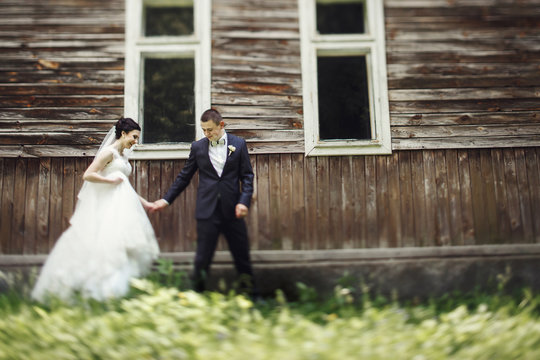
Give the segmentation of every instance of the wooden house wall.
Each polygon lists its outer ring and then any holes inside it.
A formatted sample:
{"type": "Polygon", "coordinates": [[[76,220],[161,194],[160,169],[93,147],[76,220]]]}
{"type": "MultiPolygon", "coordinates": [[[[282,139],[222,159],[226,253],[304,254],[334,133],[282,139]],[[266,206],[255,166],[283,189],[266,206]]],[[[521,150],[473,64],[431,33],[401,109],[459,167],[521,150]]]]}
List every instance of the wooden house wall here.
{"type": "MultiPolygon", "coordinates": [[[[520,148],[490,149],[407,150],[396,152],[390,156],[356,156],[307,158],[300,154],[268,154],[252,155],[251,159],[256,175],[255,194],[248,221],[252,248],[260,250],[295,250],[442,246],[495,244],[540,243],[540,148],[520,148]]],[[[75,196],[81,185],[81,176],[91,158],[0,158],[0,254],[46,253],[68,224],[75,204],[75,196]]],[[[194,203],[197,178],[168,210],[150,216],[163,251],[190,251],[194,249],[195,237],[194,203]]],[[[131,180],[136,190],[147,199],[157,199],[168,189],[185,160],[164,160],[160,161],[135,161],[131,180]]]]}
{"type": "Polygon", "coordinates": [[[123,115],[124,94],[124,0],[101,0],[81,1],[59,0],[0,0],[0,157],[56,157],[93,155],[104,136],[116,119],[123,115]]]}
{"type": "MultiPolygon", "coordinates": [[[[230,131],[247,138],[257,179],[255,198],[248,222],[253,248],[262,250],[432,246],[540,242],[539,142],[538,87],[540,49],[536,40],[539,31],[539,1],[481,0],[385,0],[388,81],[394,154],[388,156],[303,157],[303,126],[297,2],[286,0],[213,0],[212,35],[212,104],[224,113],[230,131]]],[[[0,254],[46,253],[67,226],[81,185],[81,176],[107,129],[123,112],[124,0],[32,0],[26,1],[0,0],[0,254]]],[[[192,251],[195,239],[194,209],[195,183],[166,212],[151,216],[163,251],[192,251]]],[[[134,161],[133,185],[142,195],[154,200],[167,188],[185,160],[134,161]]]]}

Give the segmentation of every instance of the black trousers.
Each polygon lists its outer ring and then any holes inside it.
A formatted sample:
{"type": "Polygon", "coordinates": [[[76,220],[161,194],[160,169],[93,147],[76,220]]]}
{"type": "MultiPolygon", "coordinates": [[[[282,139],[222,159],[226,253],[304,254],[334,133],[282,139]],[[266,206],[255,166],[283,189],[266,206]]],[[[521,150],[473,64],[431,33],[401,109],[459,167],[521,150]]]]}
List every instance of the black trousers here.
{"type": "Polygon", "coordinates": [[[224,219],[219,202],[212,217],[208,219],[201,220],[197,220],[197,246],[194,264],[194,270],[192,279],[194,290],[200,292],[206,290],[206,280],[210,271],[210,266],[217,246],[219,235],[224,234],[230,251],[234,261],[235,267],[239,275],[239,279],[238,286],[242,291],[246,291],[253,295],[257,292],[255,287],[249,249],[249,242],[246,224],[244,219],[224,219]]]}

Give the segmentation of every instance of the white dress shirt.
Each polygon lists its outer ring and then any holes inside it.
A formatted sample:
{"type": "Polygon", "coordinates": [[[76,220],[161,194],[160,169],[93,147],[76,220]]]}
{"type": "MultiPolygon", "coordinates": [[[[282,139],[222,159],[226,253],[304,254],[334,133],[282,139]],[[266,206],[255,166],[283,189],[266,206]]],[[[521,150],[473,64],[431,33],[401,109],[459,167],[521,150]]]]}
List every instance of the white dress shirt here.
{"type": "Polygon", "coordinates": [[[223,135],[218,141],[224,140],[224,144],[220,144],[212,145],[211,141],[209,144],[209,156],[210,160],[218,175],[221,177],[223,170],[227,157],[227,136],[225,131],[223,135]]]}

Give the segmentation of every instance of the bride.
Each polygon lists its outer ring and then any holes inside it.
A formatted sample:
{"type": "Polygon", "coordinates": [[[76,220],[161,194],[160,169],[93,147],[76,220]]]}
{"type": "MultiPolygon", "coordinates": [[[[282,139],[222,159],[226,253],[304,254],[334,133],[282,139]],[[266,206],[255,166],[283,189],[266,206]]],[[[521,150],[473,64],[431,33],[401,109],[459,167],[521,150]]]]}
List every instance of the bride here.
{"type": "Polygon", "coordinates": [[[131,172],[131,167],[126,155],[127,150],[137,143],[141,129],[135,121],[129,118],[121,118],[111,130],[104,140],[94,160],[85,172],[83,177],[85,181],[79,193],[76,208],[70,220],[70,226],[60,237],[52,250],[45,263],[31,295],[33,299],[43,302],[51,296],[67,301],[76,293],[84,297],[102,300],[112,297],[122,297],[128,293],[130,279],[144,275],[149,271],[153,261],[157,258],[159,251],[154,232],[145,210],[153,207],[150,203],[138,195],[129,183],[128,177],[131,172]]]}

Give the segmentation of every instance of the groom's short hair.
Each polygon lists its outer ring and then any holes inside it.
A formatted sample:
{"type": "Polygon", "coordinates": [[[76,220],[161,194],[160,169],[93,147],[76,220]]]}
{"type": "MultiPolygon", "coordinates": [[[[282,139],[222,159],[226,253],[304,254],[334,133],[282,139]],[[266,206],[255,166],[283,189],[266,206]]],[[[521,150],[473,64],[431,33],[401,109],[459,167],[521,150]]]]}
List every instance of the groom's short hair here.
{"type": "Polygon", "coordinates": [[[201,122],[213,121],[216,125],[220,124],[222,120],[222,116],[221,115],[217,110],[213,109],[207,109],[201,116],[201,122]]]}

